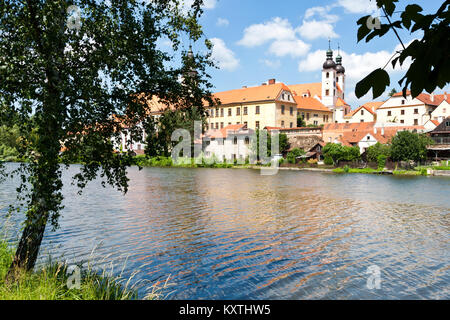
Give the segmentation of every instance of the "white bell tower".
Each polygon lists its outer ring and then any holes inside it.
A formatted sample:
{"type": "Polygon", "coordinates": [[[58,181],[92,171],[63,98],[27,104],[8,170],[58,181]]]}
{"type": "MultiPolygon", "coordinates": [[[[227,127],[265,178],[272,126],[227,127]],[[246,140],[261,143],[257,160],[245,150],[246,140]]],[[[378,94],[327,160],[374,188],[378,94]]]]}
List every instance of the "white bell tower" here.
{"type": "Polygon", "coordinates": [[[333,60],[333,52],[331,49],[330,40],[329,42],[329,48],[326,54],[327,57],[325,63],[323,64],[322,77],[322,103],[329,108],[333,108],[336,104],[337,95],[336,80],[336,64],[333,60]]]}

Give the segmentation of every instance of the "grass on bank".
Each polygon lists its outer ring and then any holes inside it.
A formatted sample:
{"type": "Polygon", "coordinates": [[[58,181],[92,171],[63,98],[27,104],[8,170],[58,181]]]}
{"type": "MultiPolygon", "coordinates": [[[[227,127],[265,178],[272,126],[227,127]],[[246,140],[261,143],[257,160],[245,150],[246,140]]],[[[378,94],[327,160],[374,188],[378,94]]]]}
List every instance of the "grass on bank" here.
{"type": "MultiPolygon", "coordinates": [[[[0,300],[130,300],[139,299],[138,293],[135,285],[129,285],[133,276],[126,280],[119,277],[115,277],[105,271],[99,274],[95,272],[89,267],[86,270],[80,267],[81,273],[81,279],[79,289],[75,288],[69,289],[68,284],[73,283],[73,278],[68,278],[72,275],[68,273],[68,265],[50,261],[45,266],[34,272],[26,272],[22,271],[18,273],[18,281],[11,283],[6,283],[5,278],[14,255],[14,250],[8,246],[6,242],[0,240],[0,300]]],[[[167,281],[161,289],[153,285],[151,292],[143,298],[153,300],[163,298],[161,293],[168,286],[167,281]]]]}

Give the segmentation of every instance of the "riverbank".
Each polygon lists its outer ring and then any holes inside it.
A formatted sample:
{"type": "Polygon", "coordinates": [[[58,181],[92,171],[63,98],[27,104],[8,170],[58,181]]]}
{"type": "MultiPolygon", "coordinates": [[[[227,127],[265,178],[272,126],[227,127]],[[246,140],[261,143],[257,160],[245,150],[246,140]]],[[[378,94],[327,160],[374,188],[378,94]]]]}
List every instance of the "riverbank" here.
{"type": "MultiPolygon", "coordinates": [[[[29,272],[19,271],[18,280],[13,283],[9,284],[5,282],[5,277],[13,260],[14,250],[5,242],[0,240],[0,300],[133,300],[140,299],[137,290],[129,284],[131,279],[126,280],[106,273],[97,273],[89,267],[86,271],[80,267],[80,279],[78,284],[76,279],[75,272],[69,273],[67,264],[51,261],[50,258],[46,265],[33,272],[29,272]],[[75,288],[69,289],[67,286],[74,283],[75,288]]],[[[161,296],[158,290],[154,288],[154,291],[143,298],[151,300],[159,299],[161,296]]]]}

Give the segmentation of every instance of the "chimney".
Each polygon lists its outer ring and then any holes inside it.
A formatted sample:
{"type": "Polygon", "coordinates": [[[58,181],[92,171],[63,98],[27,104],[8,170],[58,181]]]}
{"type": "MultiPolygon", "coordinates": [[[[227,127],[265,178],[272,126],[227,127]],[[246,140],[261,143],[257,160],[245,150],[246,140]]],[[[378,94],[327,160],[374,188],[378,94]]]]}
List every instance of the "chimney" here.
{"type": "Polygon", "coordinates": [[[434,93],[431,93],[430,95],[430,99],[433,103],[434,101],[434,93]]]}
{"type": "Polygon", "coordinates": [[[377,129],[378,128],[374,127],[374,134],[377,134],[377,129]]]}
{"type": "Polygon", "coordinates": [[[447,100],[447,92],[444,92],[444,100],[447,100]]]}
{"type": "Polygon", "coordinates": [[[268,82],[269,85],[272,85],[276,83],[276,79],[269,79],[268,82]]]}

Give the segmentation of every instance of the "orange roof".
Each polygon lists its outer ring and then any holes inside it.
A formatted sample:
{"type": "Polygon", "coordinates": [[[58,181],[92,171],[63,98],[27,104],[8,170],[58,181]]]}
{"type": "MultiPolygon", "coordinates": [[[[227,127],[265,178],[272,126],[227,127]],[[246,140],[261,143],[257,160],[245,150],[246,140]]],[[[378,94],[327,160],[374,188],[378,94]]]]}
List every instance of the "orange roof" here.
{"type": "Polygon", "coordinates": [[[336,106],[348,106],[348,105],[343,99],[339,98],[337,98],[336,106]]]}
{"type": "MultiPolygon", "coordinates": [[[[420,93],[416,98],[422,102],[428,105],[432,105],[436,106],[442,103],[445,99],[445,94],[434,94],[433,101],[431,98],[432,95],[427,93],[420,93]]],[[[403,92],[400,92],[393,94],[392,97],[396,97],[403,96],[403,92]]],[[[411,93],[408,89],[406,93],[407,96],[411,95],[411,93]]]]}
{"type": "Polygon", "coordinates": [[[222,105],[234,104],[261,101],[275,101],[283,90],[290,92],[288,87],[282,83],[277,83],[270,85],[265,85],[254,87],[244,88],[214,93],[212,98],[219,99],[222,105]]]}
{"type": "Polygon", "coordinates": [[[321,103],[320,101],[315,98],[311,97],[308,97],[294,96],[295,101],[297,104],[297,108],[300,109],[313,110],[315,111],[328,112],[332,113],[332,111],[321,103]]]}
{"type": "Polygon", "coordinates": [[[322,84],[323,83],[320,82],[316,83],[308,83],[304,84],[290,85],[288,86],[290,90],[294,93],[294,95],[300,96],[305,93],[307,93],[312,97],[321,95],[322,91],[322,84]]]}
{"type": "Polygon", "coordinates": [[[436,120],[431,120],[431,122],[437,126],[441,125],[440,124],[440,122],[436,120]]]}
{"type": "Polygon", "coordinates": [[[384,129],[379,127],[376,128],[376,134],[375,131],[374,122],[372,122],[370,126],[364,126],[363,123],[357,123],[358,126],[351,126],[354,128],[351,130],[343,131],[340,140],[344,145],[350,146],[361,141],[368,133],[375,138],[379,142],[383,144],[389,143],[392,138],[396,135],[398,131],[409,130],[407,131],[418,130],[422,130],[425,128],[422,126],[402,126],[384,127],[384,129]],[[383,130],[385,132],[382,134],[383,130]]]}
{"type": "Polygon", "coordinates": [[[373,115],[375,115],[375,110],[385,102],[369,102],[359,107],[343,117],[346,118],[350,118],[352,117],[362,109],[364,108],[365,109],[373,115]]]}
{"type": "Polygon", "coordinates": [[[246,125],[244,124],[237,124],[235,125],[229,125],[221,129],[211,129],[205,132],[204,137],[209,138],[216,138],[220,139],[221,138],[226,139],[229,133],[230,134],[236,134],[243,133],[245,134],[247,132],[240,132],[243,130],[247,131],[248,130],[246,125]]]}
{"type": "Polygon", "coordinates": [[[383,104],[384,104],[384,101],[371,101],[373,102],[368,102],[363,105],[366,109],[369,108],[374,112],[383,104]]]}

